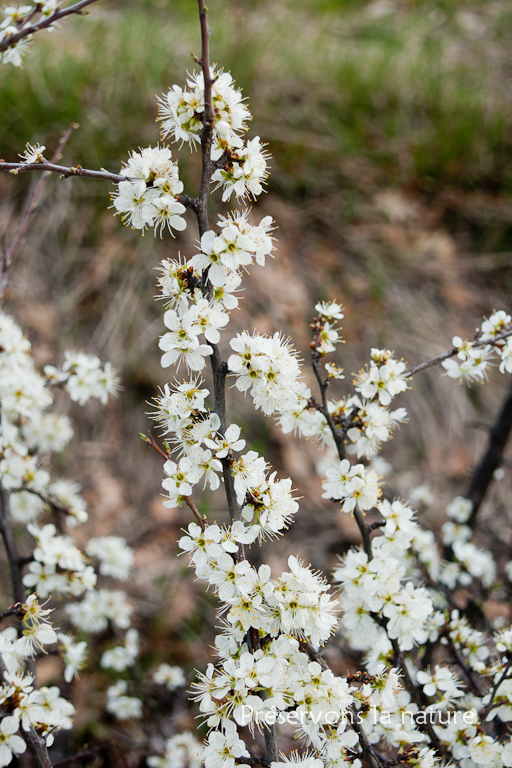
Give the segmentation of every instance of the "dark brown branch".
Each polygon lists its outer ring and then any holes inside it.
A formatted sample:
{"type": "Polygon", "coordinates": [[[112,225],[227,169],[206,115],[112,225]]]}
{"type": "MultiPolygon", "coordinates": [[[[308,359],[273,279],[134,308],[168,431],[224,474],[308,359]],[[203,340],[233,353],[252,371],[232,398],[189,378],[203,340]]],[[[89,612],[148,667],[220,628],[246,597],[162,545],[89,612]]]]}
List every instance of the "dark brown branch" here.
{"type": "Polygon", "coordinates": [[[363,755],[370,766],[370,768],[382,768],[382,764],[375,752],[367,737],[366,733],[361,722],[359,722],[359,714],[356,708],[352,705],[352,710],[353,716],[351,720],[352,726],[358,735],[363,755]]]}
{"type": "MultiPolygon", "coordinates": [[[[417,705],[419,710],[423,711],[425,707],[420,693],[410,675],[402,652],[396,639],[389,638],[393,648],[395,659],[401,670],[404,679],[405,687],[411,696],[412,701],[417,705]]],[[[431,746],[438,751],[440,755],[446,756],[446,750],[437,736],[431,723],[425,717],[425,722],[418,722],[417,727],[430,737],[431,746]]]]}
{"type": "Polygon", "coordinates": [[[316,662],[325,670],[330,669],[320,654],[308,640],[299,639],[299,643],[301,650],[305,652],[311,660],[316,662]]]}
{"type": "MultiPolygon", "coordinates": [[[[44,171],[30,199],[27,209],[19,226],[16,232],[12,243],[6,253],[2,255],[1,259],[2,265],[2,271],[0,279],[0,307],[3,301],[4,294],[7,283],[8,274],[12,261],[15,252],[21,243],[29,223],[32,217],[37,210],[39,198],[50,175],[50,171],[44,171]]],[[[80,126],[76,123],[72,123],[62,135],[59,141],[56,149],[51,159],[51,163],[56,163],[62,156],[63,150],[74,130],[80,126]]]]}
{"type": "MultiPolygon", "coordinates": [[[[403,674],[407,689],[420,710],[424,709],[419,692],[410,676],[406,666],[403,654],[396,639],[392,639],[388,636],[394,651],[395,656],[403,674]]],[[[371,532],[376,526],[366,523],[362,513],[357,507],[354,511],[354,517],[361,533],[364,551],[367,555],[369,562],[372,558],[371,532]]],[[[432,745],[441,755],[445,755],[446,751],[437,736],[431,724],[427,722],[418,726],[429,736],[432,745]]],[[[325,384],[322,380],[318,365],[318,356],[313,350],[313,366],[317,380],[320,385],[323,399],[325,384]]],[[[332,420],[328,423],[336,443],[340,460],[345,458],[344,445],[342,452],[335,437],[338,431],[332,420]]],[[[374,752],[372,755],[364,754],[372,767],[378,768],[381,764],[374,752]]],[[[387,632],[387,619],[373,615],[374,620],[387,632]]],[[[359,733],[355,725],[355,730],[359,733]]]]}
{"type": "Polygon", "coordinates": [[[15,603],[23,603],[25,600],[25,591],[22,580],[22,571],[14,540],[9,500],[9,493],[2,488],[0,491],[0,530],[4,543],[9,563],[11,573],[12,589],[13,597],[15,603]]]}
{"type": "Polygon", "coordinates": [[[267,757],[261,756],[252,756],[247,758],[240,758],[241,764],[258,765],[262,766],[262,768],[269,768],[269,763],[266,758],[267,757]]]}
{"type": "Polygon", "coordinates": [[[84,8],[85,8],[98,0],[82,0],[79,2],[66,8],[58,9],[51,15],[40,20],[36,23],[29,26],[23,24],[17,33],[10,35],[0,42],[0,52],[4,51],[11,47],[21,40],[25,38],[33,35],[40,30],[49,28],[57,21],[72,14],[81,14],[84,8]]]}
{"type": "Polygon", "coordinates": [[[69,514],[69,509],[66,505],[54,498],[50,497],[39,491],[35,489],[28,486],[23,486],[22,490],[32,494],[38,497],[46,504],[50,507],[59,512],[69,514]]]}
{"type": "MultiPolygon", "coordinates": [[[[211,178],[215,168],[211,158],[211,150],[213,142],[215,116],[212,93],[213,82],[210,71],[209,48],[210,30],[208,24],[205,0],[198,0],[198,6],[201,34],[201,58],[197,61],[201,65],[204,81],[204,102],[203,125],[201,134],[202,166],[200,190],[193,209],[197,217],[200,240],[209,229],[208,202],[211,178]]],[[[210,358],[213,378],[214,396],[214,407],[220,421],[220,431],[224,434],[227,427],[225,399],[226,378],[228,371],[227,363],[222,359],[218,346],[212,343],[213,352],[210,358]]],[[[241,509],[237,501],[231,469],[232,457],[229,455],[222,459],[224,483],[231,523],[240,519],[241,509]]],[[[278,760],[278,746],[275,726],[269,726],[264,730],[265,746],[265,760],[267,765],[278,760]]],[[[210,289],[207,270],[204,270],[202,280],[202,290],[209,294],[210,289]]],[[[240,545],[238,560],[244,559],[243,545],[240,545]]],[[[259,637],[256,632],[253,643],[259,645],[259,637]]]]}
{"type": "Polygon", "coordinates": [[[498,690],[500,686],[506,678],[509,671],[512,666],[512,658],[510,658],[507,663],[505,668],[502,674],[498,680],[495,684],[492,690],[489,701],[485,708],[483,715],[481,717],[481,722],[485,722],[487,716],[491,708],[496,695],[498,690]]]}
{"type": "MultiPolygon", "coordinates": [[[[16,603],[20,604],[25,602],[25,590],[22,581],[22,574],[20,562],[15,546],[12,527],[12,522],[9,504],[9,493],[2,488],[0,492],[0,529],[4,542],[10,566],[13,596],[16,603]]],[[[32,728],[22,733],[37,768],[53,768],[47,749],[45,740],[32,728]]]]}
{"type": "Polygon", "coordinates": [[[204,81],[204,102],[203,125],[201,136],[202,158],[202,167],[201,182],[196,211],[198,219],[200,239],[209,228],[208,221],[208,197],[212,171],[211,149],[213,141],[213,132],[215,117],[212,96],[212,82],[209,59],[209,45],[210,31],[207,18],[207,11],[204,0],[198,0],[198,4],[201,33],[201,57],[198,61],[202,69],[204,81]]]}
{"type": "MultiPolygon", "coordinates": [[[[382,764],[375,752],[367,737],[366,733],[362,724],[359,720],[359,713],[353,704],[352,709],[352,717],[350,722],[359,737],[361,747],[364,757],[372,768],[382,768],[382,764]]],[[[309,641],[305,640],[299,640],[300,647],[309,657],[313,661],[317,662],[324,670],[330,669],[317,650],[313,647],[309,641]]]]}
{"type": "MultiPolygon", "coordinates": [[[[228,370],[226,362],[222,360],[218,346],[212,343],[213,353],[210,358],[212,368],[214,388],[214,409],[220,420],[220,430],[223,435],[227,428],[225,397],[226,378],[228,370]]],[[[229,454],[221,460],[223,467],[223,475],[231,523],[240,519],[241,509],[237,501],[231,469],[232,458],[229,454]]]]}
{"type": "MultiPolygon", "coordinates": [[[[197,217],[200,239],[209,228],[208,209],[208,201],[210,182],[214,168],[211,158],[211,150],[213,139],[213,132],[215,117],[212,98],[212,87],[213,83],[210,72],[209,53],[209,43],[210,31],[207,19],[207,12],[204,0],[198,0],[198,4],[201,32],[201,57],[198,61],[202,69],[204,81],[204,106],[203,127],[201,135],[202,157],[202,169],[200,191],[193,207],[197,217]]],[[[220,421],[220,431],[224,434],[227,428],[225,398],[226,377],[228,370],[226,362],[222,358],[217,344],[212,344],[213,352],[210,358],[213,376],[214,394],[214,407],[220,421]]],[[[232,523],[240,518],[241,509],[237,502],[231,470],[231,457],[227,456],[222,460],[224,481],[230,517],[232,523]]],[[[203,279],[207,282],[207,274],[203,279]]]]}
{"type": "MultiPolygon", "coordinates": [[[[23,737],[33,758],[34,764],[39,768],[53,768],[47,749],[45,740],[35,731],[33,727],[28,730],[23,730],[23,737]]],[[[6,670],[2,657],[0,656],[0,682],[3,681],[6,670]]]]}
{"type": "Polygon", "coordinates": [[[363,547],[369,561],[373,558],[370,533],[373,527],[365,522],[363,513],[356,507],[353,514],[360,531],[362,537],[363,547]]]}
{"type": "Polygon", "coordinates": [[[29,731],[23,731],[23,735],[35,764],[39,768],[53,768],[53,766],[48,753],[45,740],[31,727],[29,731]]]}
{"type": "Polygon", "coordinates": [[[18,617],[22,615],[21,607],[21,603],[17,603],[0,614],[0,621],[10,616],[18,616],[18,617]]]}
{"type": "Polygon", "coordinates": [[[486,451],[474,472],[466,496],[473,504],[472,511],[468,523],[472,528],[475,526],[478,513],[493,479],[494,473],[502,462],[504,451],[512,430],[512,386],[497,419],[490,433],[489,442],[486,451]]]}
{"type": "Polygon", "coordinates": [[[457,664],[461,669],[463,673],[476,695],[482,696],[482,690],[471,669],[465,661],[463,656],[447,632],[445,635],[451,652],[457,664]]]}

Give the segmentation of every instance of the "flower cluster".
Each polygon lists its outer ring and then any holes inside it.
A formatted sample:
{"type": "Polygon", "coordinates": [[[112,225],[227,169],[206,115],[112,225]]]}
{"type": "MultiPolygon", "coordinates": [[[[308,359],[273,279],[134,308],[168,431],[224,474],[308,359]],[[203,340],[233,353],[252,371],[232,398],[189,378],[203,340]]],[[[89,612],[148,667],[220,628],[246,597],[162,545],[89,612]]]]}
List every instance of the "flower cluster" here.
{"type": "Polygon", "coordinates": [[[22,735],[33,728],[43,738],[48,746],[52,745],[55,731],[71,729],[75,707],[60,695],[60,690],[57,686],[37,688],[33,674],[24,674],[24,668],[27,660],[31,661],[37,652],[45,652],[45,646],[50,646],[57,643],[58,637],[48,618],[51,611],[40,605],[35,594],[31,594],[19,607],[19,611],[22,629],[20,636],[14,627],[7,628],[0,635],[0,661],[3,673],[3,681],[0,685],[0,766],[9,765],[13,757],[24,752],[26,748],[26,742],[22,735]]]}
{"type": "Polygon", "coordinates": [[[172,159],[172,151],[167,147],[146,147],[139,152],[132,152],[129,160],[122,169],[120,174],[128,179],[119,183],[117,192],[112,197],[113,204],[125,224],[144,231],[148,227],[154,227],[155,235],[159,229],[161,234],[166,227],[172,235],[173,230],[181,231],[186,228],[186,222],[182,215],[187,208],[177,199],[183,190],[183,184],[180,180],[178,166],[172,159]]]}
{"type": "Polygon", "coordinates": [[[345,458],[334,467],[326,470],[326,479],[322,484],[324,491],[321,497],[341,501],[343,512],[353,512],[357,505],[362,511],[371,509],[376,505],[382,491],[379,486],[377,473],[372,469],[368,469],[362,464],[353,465],[345,458]]]}
{"type": "Polygon", "coordinates": [[[106,537],[94,538],[89,539],[85,549],[89,556],[98,558],[99,562],[99,573],[104,576],[110,576],[119,580],[127,580],[131,568],[133,563],[133,550],[127,546],[126,540],[122,537],[114,536],[104,536],[106,537]]]}
{"type": "Polygon", "coordinates": [[[80,486],[65,480],[53,481],[38,455],[61,452],[73,437],[73,430],[69,418],[64,414],[58,414],[49,410],[54,398],[50,384],[62,383],[72,399],[82,404],[93,396],[105,403],[109,395],[117,392],[117,378],[109,362],[102,368],[98,358],[81,353],[66,353],[66,360],[61,369],[46,366],[46,378],[37,371],[30,354],[31,345],[13,319],[0,312],[0,406],[1,416],[0,439],[0,474],[2,487],[10,492],[10,504],[14,521],[21,523],[31,523],[52,504],[64,513],[71,524],[84,522],[87,518],[85,502],[79,494],[80,486]]]}
{"type": "Polygon", "coordinates": [[[54,385],[63,385],[72,400],[83,406],[91,398],[98,398],[103,405],[107,403],[109,396],[115,396],[119,388],[119,380],[111,364],[107,362],[102,369],[99,358],[82,352],[66,351],[65,356],[65,361],[61,368],[46,365],[44,371],[50,383],[54,385]]]}
{"type": "Polygon", "coordinates": [[[248,219],[248,211],[234,213],[225,217],[219,217],[220,235],[211,230],[206,232],[201,239],[201,252],[190,260],[189,265],[201,274],[203,270],[208,270],[208,278],[214,289],[218,290],[230,285],[241,269],[248,267],[254,261],[261,266],[265,266],[265,257],[272,254],[273,246],[273,240],[271,234],[273,227],[273,219],[268,216],[264,217],[257,226],[250,223],[248,219]]]}
{"type": "Polygon", "coordinates": [[[300,367],[289,340],[284,340],[277,332],[271,339],[257,334],[250,335],[244,332],[229,342],[234,353],[228,359],[228,369],[237,376],[236,387],[243,392],[249,391],[256,409],[262,409],[265,414],[269,415],[286,411],[296,402],[299,384],[300,367]]]}
{"type": "Polygon", "coordinates": [[[394,397],[407,389],[406,367],[404,362],[394,360],[389,350],[371,349],[371,360],[369,368],[360,372],[355,384],[355,389],[364,399],[371,400],[377,396],[381,405],[388,406],[394,397]]]}
{"type": "Polygon", "coordinates": [[[85,591],[93,589],[96,583],[96,575],[93,568],[87,564],[84,556],[74,543],[70,536],[56,535],[56,527],[52,524],[48,524],[40,528],[34,523],[29,523],[27,527],[29,531],[36,540],[36,545],[33,555],[33,561],[29,563],[29,571],[23,578],[23,584],[27,587],[35,589],[37,596],[47,597],[54,592],[79,596],[85,591]]]}
{"type": "MultiPolygon", "coordinates": [[[[247,130],[247,123],[252,117],[239,90],[235,88],[231,74],[211,66],[210,71],[213,114],[213,143],[211,155],[213,161],[224,162],[212,175],[212,181],[223,187],[223,200],[229,200],[233,192],[238,199],[261,194],[266,177],[268,156],[257,137],[245,143],[240,135],[247,130]]],[[[162,133],[164,137],[170,136],[174,142],[188,142],[192,148],[200,143],[201,133],[205,118],[205,90],[203,73],[193,72],[187,82],[188,90],[175,85],[159,100],[159,119],[162,123],[162,133]]]]}
{"type": "Polygon", "coordinates": [[[482,381],[487,379],[492,360],[496,357],[500,358],[499,369],[501,373],[512,373],[512,338],[509,334],[512,330],[512,317],[502,310],[499,310],[483,321],[473,341],[464,340],[458,336],[453,337],[452,343],[457,352],[456,356],[448,358],[442,362],[448,376],[459,381],[482,381]]]}
{"type": "Polygon", "coordinates": [[[176,735],[166,740],[165,745],[165,751],[163,757],[151,756],[146,760],[150,768],[187,768],[202,768],[204,757],[204,748],[191,732],[185,732],[176,735]]]}

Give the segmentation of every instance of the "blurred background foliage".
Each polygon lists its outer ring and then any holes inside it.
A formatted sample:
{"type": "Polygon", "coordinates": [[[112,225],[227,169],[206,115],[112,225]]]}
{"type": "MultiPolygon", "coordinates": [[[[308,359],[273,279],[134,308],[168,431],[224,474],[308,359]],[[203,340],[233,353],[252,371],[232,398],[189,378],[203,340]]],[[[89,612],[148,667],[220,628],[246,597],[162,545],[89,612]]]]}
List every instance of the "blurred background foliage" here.
{"type": "MultiPolygon", "coordinates": [[[[277,259],[245,280],[240,312],[233,313],[232,329],[290,333],[307,364],[309,324],[317,300],[337,298],[347,307],[343,331],[348,343],[339,352],[348,379],[338,393],[348,392],[352,374],[365,364],[371,346],[389,346],[413,365],[450,347],[453,334],[469,337],[483,315],[500,308],[511,310],[512,264],[512,63],[510,52],[512,5],[506,0],[212,0],[209,7],[212,60],[231,72],[249,100],[254,117],[250,132],[266,141],[273,156],[267,194],[255,204],[255,216],[271,214],[279,225],[277,259]]],[[[160,500],[161,463],[136,437],[148,428],[147,403],[169,376],[160,368],[157,338],[163,331],[161,304],[155,303],[155,267],[162,258],[193,254],[197,230],[189,212],[189,228],[175,240],[125,230],[108,209],[108,190],[101,181],[52,179],[13,269],[6,307],[22,322],[40,363],[52,362],[69,346],[79,346],[113,361],[122,372],[124,391],[100,418],[98,408],[74,409],[80,449],[62,458],[62,466],[82,483],[92,511],[87,534],[122,533],[137,550],[137,584],[132,595],[153,648],[162,648],[162,660],[200,665],[209,657],[201,636],[213,622],[214,603],[192,587],[183,562],[174,558],[178,529],[190,521],[186,510],[166,511],[160,500]]],[[[75,121],[81,124],[65,151],[64,163],[117,171],[132,149],[157,143],[156,96],[176,82],[182,84],[200,46],[195,0],[106,0],[94,5],[87,17],[66,19],[59,30],[38,34],[21,71],[4,65],[0,90],[0,157],[14,160],[27,142],[45,144],[50,154],[62,130],[75,121]]],[[[410,413],[410,423],[382,453],[399,470],[385,481],[388,498],[427,480],[439,500],[427,520],[437,526],[447,500],[464,491],[508,385],[495,370],[492,387],[457,387],[431,369],[415,379],[413,392],[399,397],[410,413]]],[[[244,426],[250,447],[258,449],[278,470],[291,475],[303,499],[301,513],[291,533],[267,552],[272,565],[283,567],[287,554],[299,552],[325,571],[333,554],[359,540],[350,520],[321,499],[314,446],[283,438],[270,420],[256,417],[238,392],[230,416],[244,426]]],[[[0,229],[11,239],[35,178],[0,176],[0,229]]],[[[494,488],[484,529],[487,544],[508,549],[510,483],[506,478],[494,488]]],[[[200,157],[183,150],[179,163],[188,194],[196,194],[200,157]]],[[[199,502],[212,518],[227,519],[221,498],[199,502]]],[[[214,198],[211,210],[224,210],[214,198]]]]}

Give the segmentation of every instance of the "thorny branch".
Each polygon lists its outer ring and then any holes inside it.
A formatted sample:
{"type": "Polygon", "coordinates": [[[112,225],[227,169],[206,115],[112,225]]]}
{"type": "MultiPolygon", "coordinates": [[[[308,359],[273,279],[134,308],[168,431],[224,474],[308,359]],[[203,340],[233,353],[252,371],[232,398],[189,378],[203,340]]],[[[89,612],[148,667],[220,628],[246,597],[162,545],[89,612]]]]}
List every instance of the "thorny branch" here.
{"type": "Polygon", "coordinates": [[[46,744],[44,738],[37,733],[32,726],[30,729],[24,732],[24,738],[35,763],[38,768],[53,768],[53,765],[49,756],[46,744]]]}
{"type": "Polygon", "coordinates": [[[375,752],[373,747],[369,741],[362,724],[359,722],[357,710],[353,710],[354,717],[352,719],[352,725],[357,734],[358,734],[362,752],[365,758],[368,762],[371,768],[382,768],[382,764],[375,752]]]}

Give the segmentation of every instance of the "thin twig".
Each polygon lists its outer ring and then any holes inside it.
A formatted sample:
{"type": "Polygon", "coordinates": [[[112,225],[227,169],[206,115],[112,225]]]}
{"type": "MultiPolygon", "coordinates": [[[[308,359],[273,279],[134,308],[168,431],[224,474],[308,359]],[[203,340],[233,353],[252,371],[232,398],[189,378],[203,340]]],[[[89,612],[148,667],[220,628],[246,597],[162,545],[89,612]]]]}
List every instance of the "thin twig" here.
{"type": "Polygon", "coordinates": [[[155,440],[152,435],[147,435],[140,433],[139,435],[142,441],[149,445],[151,447],[166,461],[170,460],[170,458],[162,449],[155,440]]]}
{"type": "Polygon", "coordinates": [[[337,428],[328,409],[327,398],[326,394],[328,385],[328,380],[322,378],[318,362],[320,358],[318,351],[314,348],[312,355],[312,366],[320,389],[322,401],[322,407],[318,409],[324,416],[329,426],[337,448],[338,454],[341,460],[346,458],[344,439],[344,435],[337,428]]]}
{"type": "MultiPolygon", "coordinates": [[[[36,171],[58,173],[64,179],[75,177],[88,178],[101,180],[118,184],[125,181],[131,181],[130,177],[119,174],[112,173],[104,169],[97,170],[84,168],[80,165],[74,166],[63,166],[47,161],[39,163],[27,163],[21,162],[11,163],[0,160],[0,171],[9,172],[15,175],[31,171],[36,171]]],[[[175,196],[178,201],[187,208],[194,210],[197,214],[198,202],[198,198],[192,198],[185,194],[175,196]]]]}
{"type": "Polygon", "coordinates": [[[196,518],[203,531],[207,528],[205,521],[200,514],[191,497],[189,496],[183,496],[184,500],[191,510],[196,518]]]}
{"type": "MultiPolygon", "coordinates": [[[[155,440],[152,435],[147,436],[140,432],[140,436],[142,440],[156,451],[165,461],[169,461],[169,456],[165,453],[155,440]]],[[[200,514],[195,504],[190,496],[183,496],[183,498],[193,513],[202,529],[206,530],[206,523],[200,514]]]]}
{"type": "MultiPolygon", "coordinates": [[[[458,348],[454,347],[449,351],[445,352],[429,360],[415,366],[404,373],[404,377],[410,377],[421,371],[438,364],[449,358],[454,356],[459,352],[458,348]]],[[[504,340],[512,336],[512,329],[499,334],[491,340],[482,341],[477,338],[471,345],[475,348],[480,348],[488,346],[496,346],[499,341],[504,340]]]]}
{"type": "MultiPolygon", "coordinates": [[[[50,175],[50,171],[45,171],[40,178],[32,195],[25,213],[21,222],[16,232],[12,243],[6,253],[2,255],[1,259],[2,263],[2,273],[0,277],[0,306],[2,305],[9,271],[12,261],[15,252],[21,243],[29,223],[32,217],[37,210],[39,198],[50,175]]],[[[79,126],[77,123],[72,123],[63,133],[59,141],[56,149],[51,159],[51,163],[57,163],[62,156],[64,148],[72,134],[79,126]]]]}
{"type": "Polygon", "coordinates": [[[84,8],[98,0],[82,0],[71,7],[64,8],[55,10],[54,13],[27,27],[24,25],[15,33],[4,38],[0,43],[0,52],[4,51],[11,47],[21,40],[32,35],[41,30],[49,28],[57,21],[72,14],[81,14],[84,8]]]}
{"type": "Polygon", "coordinates": [[[29,23],[32,19],[38,12],[40,10],[38,2],[26,16],[16,23],[17,30],[23,29],[21,28],[26,28],[29,23]]]}
{"type": "Polygon", "coordinates": [[[456,662],[461,669],[464,675],[476,694],[482,697],[482,691],[469,666],[465,662],[464,658],[448,633],[445,634],[449,647],[456,662]]]}
{"type": "Polygon", "coordinates": [[[105,750],[112,746],[112,742],[107,742],[107,743],[88,749],[84,751],[58,761],[54,764],[53,768],[60,768],[73,762],[85,759],[97,753],[105,750]]]}
{"type": "Polygon", "coordinates": [[[45,494],[31,487],[27,486],[23,486],[22,490],[26,492],[34,495],[38,497],[46,504],[59,512],[69,514],[69,507],[64,504],[56,499],[48,496],[45,494]]]}
{"type": "Polygon", "coordinates": [[[58,173],[65,178],[76,176],[87,178],[93,178],[108,181],[117,184],[128,179],[127,177],[112,173],[104,169],[98,170],[83,169],[80,165],[68,167],[59,165],[53,162],[47,161],[39,163],[28,163],[20,162],[12,163],[0,161],[0,171],[7,171],[16,174],[32,171],[38,171],[58,173]]]}

